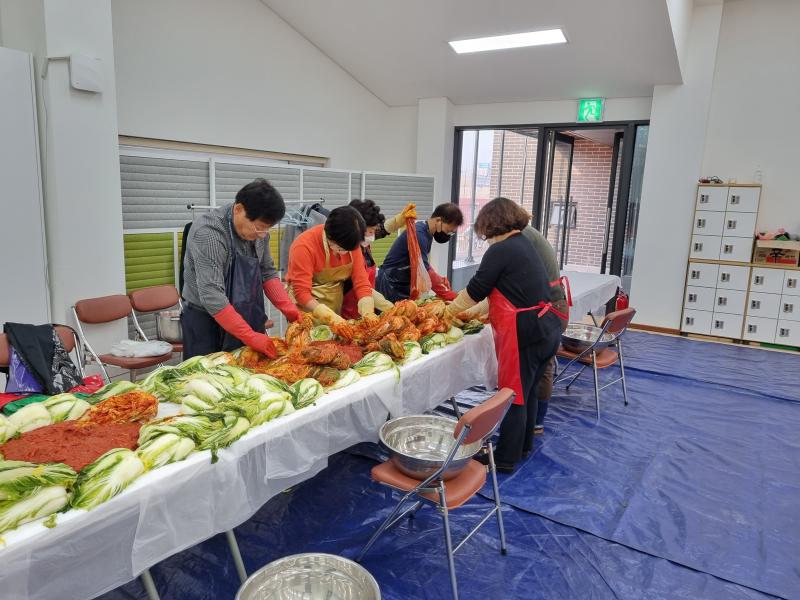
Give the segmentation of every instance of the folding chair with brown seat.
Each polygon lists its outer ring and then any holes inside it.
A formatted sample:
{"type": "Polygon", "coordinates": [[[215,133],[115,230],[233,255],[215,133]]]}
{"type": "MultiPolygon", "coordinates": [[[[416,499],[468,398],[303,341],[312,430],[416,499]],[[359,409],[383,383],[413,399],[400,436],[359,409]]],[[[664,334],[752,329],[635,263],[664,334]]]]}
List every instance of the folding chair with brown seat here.
{"type": "Polygon", "coordinates": [[[91,346],[82,328],[82,324],[88,324],[92,325],[109,323],[117,320],[124,319],[132,315],[132,308],[130,300],[126,295],[119,294],[95,298],[79,300],[72,308],[82,343],[88,351],[100,366],[107,382],[110,382],[110,377],[106,368],[107,364],[131,371],[131,380],[135,379],[136,371],[161,364],[171,358],[171,352],[163,355],[151,357],[121,357],[110,354],[98,354],[91,346]]]}
{"type": "Polygon", "coordinates": [[[453,434],[456,442],[441,467],[423,481],[412,478],[397,469],[390,460],[374,467],[371,472],[373,480],[404,494],[393,510],[371,537],[355,561],[360,562],[366,553],[383,532],[407,516],[412,517],[423,504],[432,504],[442,513],[447,555],[453,598],[458,600],[454,555],[471,536],[493,515],[497,514],[501,553],[507,554],[505,537],[491,436],[497,428],[508,410],[514,395],[511,389],[503,388],[489,399],[465,413],[458,421],[453,434]],[[474,443],[483,439],[483,445],[479,453],[488,456],[488,470],[491,474],[494,494],[494,505],[471,531],[453,548],[448,512],[463,505],[482,489],[487,477],[487,467],[471,458],[465,468],[453,478],[446,480],[442,478],[462,445],[474,443]],[[401,508],[413,499],[413,504],[401,513],[401,508]]]}
{"type": "MultiPolygon", "coordinates": [[[[182,309],[182,304],[177,289],[172,285],[166,284],[138,289],[128,294],[133,310],[132,315],[134,326],[141,337],[147,342],[148,339],[140,324],[136,313],[151,313],[171,309],[176,306],[182,309]]],[[[173,345],[173,352],[181,353],[183,349],[183,343],[166,340],[173,345]]],[[[160,324],[157,317],[156,322],[156,339],[163,340],[160,324]]]]}
{"type": "Polygon", "coordinates": [[[624,367],[621,339],[631,322],[636,312],[634,308],[626,308],[606,315],[601,325],[601,333],[592,345],[580,353],[572,352],[561,347],[557,353],[557,357],[570,359],[566,366],[557,372],[553,383],[561,381],[567,370],[575,363],[581,363],[582,367],[575,375],[570,378],[566,386],[567,390],[587,367],[591,366],[593,370],[597,419],[601,418],[599,397],[600,391],[618,382],[622,382],[624,404],[628,406],[627,390],[624,367]],[[621,373],[620,377],[600,387],[598,377],[598,369],[604,369],[613,366],[619,363],[621,373]],[[612,339],[609,343],[604,334],[610,334],[612,339]]]}

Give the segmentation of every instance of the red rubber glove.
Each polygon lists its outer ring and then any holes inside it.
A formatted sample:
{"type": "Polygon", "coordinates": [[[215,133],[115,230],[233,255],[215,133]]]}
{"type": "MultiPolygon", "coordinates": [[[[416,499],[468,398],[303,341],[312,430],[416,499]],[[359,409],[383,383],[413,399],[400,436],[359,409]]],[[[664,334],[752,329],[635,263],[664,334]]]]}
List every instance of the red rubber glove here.
{"type": "Polygon", "coordinates": [[[451,288],[449,282],[446,277],[440,276],[433,268],[429,268],[428,273],[430,277],[432,286],[431,288],[434,293],[440,298],[447,301],[451,301],[455,299],[457,295],[451,288]]]}
{"type": "Polygon", "coordinates": [[[272,359],[277,358],[277,351],[269,336],[264,333],[259,333],[253,330],[250,326],[230,303],[225,308],[212,316],[216,322],[227,332],[241,341],[246,345],[272,359]]]}
{"type": "Polygon", "coordinates": [[[286,290],[278,277],[267,280],[263,284],[263,289],[268,300],[286,317],[289,322],[293,322],[299,319],[299,311],[295,303],[291,301],[286,290]]]}

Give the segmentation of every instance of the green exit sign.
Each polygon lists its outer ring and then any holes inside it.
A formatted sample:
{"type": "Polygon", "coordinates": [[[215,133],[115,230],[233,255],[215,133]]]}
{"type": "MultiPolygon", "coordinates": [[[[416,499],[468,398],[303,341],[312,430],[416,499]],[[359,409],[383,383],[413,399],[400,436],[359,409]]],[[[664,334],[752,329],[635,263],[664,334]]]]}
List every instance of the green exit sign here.
{"type": "Polygon", "coordinates": [[[579,100],[577,122],[601,122],[603,119],[604,98],[588,98],[579,100]]]}

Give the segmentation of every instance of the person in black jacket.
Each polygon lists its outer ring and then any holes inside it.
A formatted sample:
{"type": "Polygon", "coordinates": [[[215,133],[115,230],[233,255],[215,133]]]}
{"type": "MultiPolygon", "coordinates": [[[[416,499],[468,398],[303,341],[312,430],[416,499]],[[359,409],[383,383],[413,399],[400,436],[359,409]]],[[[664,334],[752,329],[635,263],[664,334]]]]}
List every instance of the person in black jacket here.
{"type": "Polygon", "coordinates": [[[500,434],[495,455],[498,470],[511,472],[518,461],[532,450],[537,411],[536,387],[547,365],[559,348],[561,329],[558,312],[550,302],[550,285],[543,262],[532,245],[521,233],[531,218],[522,207],[507,198],[499,197],[485,204],[474,223],[475,232],[490,244],[476,273],[447,309],[450,313],[457,316],[484,299],[489,299],[489,319],[492,326],[498,365],[498,386],[514,389],[515,399],[500,427],[500,434]]]}

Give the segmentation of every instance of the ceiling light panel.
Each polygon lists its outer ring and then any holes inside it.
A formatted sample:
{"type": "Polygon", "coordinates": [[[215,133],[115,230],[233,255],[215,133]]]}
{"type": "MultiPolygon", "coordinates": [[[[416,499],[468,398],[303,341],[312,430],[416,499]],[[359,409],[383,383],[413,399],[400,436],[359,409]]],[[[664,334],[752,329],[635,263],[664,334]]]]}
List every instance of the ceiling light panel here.
{"type": "Polygon", "coordinates": [[[471,53],[515,48],[565,43],[566,39],[561,28],[540,31],[478,38],[447,42],[459,54],[471,53]]]}

